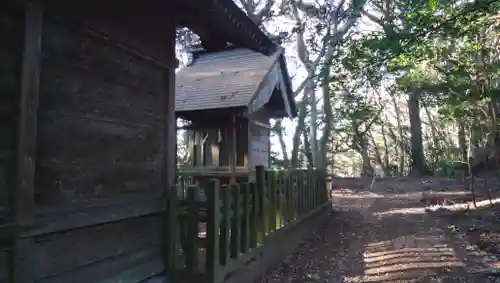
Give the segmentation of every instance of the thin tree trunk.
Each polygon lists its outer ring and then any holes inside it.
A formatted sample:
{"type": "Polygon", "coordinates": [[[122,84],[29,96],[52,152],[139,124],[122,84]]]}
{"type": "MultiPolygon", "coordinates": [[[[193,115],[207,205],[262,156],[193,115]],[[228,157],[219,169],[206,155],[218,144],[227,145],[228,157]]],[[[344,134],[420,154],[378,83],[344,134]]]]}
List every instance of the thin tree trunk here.
{"type": "Polygon", "coordinates": [[[422,126],[420,114],[420,89],[416,88],[410,89],[408,105],[410,119],[411,139],[411,147],[412,159],[411,166],[410,175],[419,176],[428,174],[428,169],[427,171],[423,146],[422,131],[422,126]]]}

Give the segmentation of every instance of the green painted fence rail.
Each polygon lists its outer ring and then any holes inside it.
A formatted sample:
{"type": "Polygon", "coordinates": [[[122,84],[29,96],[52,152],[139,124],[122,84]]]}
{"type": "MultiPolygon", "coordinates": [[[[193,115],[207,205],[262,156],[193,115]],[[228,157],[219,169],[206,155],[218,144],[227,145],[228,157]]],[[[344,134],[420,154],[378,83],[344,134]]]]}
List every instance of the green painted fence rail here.
{"type": "Polygon", "coordinates": [[[318,170],[265,171],[263,167],[256,166],[256,182],[227,185],[221,185],[216,178],[199,185],[188,185],[182,189],[176,188],[169,198],[168,213],[169,213],[167,242],[168,246],[167,264],[169,283],[185,282],[196,282],[219,283],[255,256],[266,244],[266,239],[276,233],[287,233],[291,228],[321,209],[328,203],[328,190],[326,184],[325,171],[318,170]]]}

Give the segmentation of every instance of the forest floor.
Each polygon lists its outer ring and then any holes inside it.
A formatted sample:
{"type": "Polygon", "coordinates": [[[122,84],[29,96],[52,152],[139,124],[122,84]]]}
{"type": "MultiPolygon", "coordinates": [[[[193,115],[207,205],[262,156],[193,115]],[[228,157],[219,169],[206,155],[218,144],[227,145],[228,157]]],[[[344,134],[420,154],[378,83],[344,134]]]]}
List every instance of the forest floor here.
{"type": "MultiPolygon", "coordinates": [[[[456,180],[435,178],[429,179],[395,178],[376,181],[364,179],[342,179],[337,181],[332,193],[333,208],[329,218],[307,239],[292,250],[287,258],[277,268],[270,270],[257,282],[294,282],[298,283],[317,282],[429,282],[500,282],[496,279],[475,273],[479,269],[498,266],[500,262],[500,210],[481,196],[476,209],[470,201],[470,196],[463,183],[456,180]]],[[[494,203],[500,200],[494,199],[494,203]]]]}

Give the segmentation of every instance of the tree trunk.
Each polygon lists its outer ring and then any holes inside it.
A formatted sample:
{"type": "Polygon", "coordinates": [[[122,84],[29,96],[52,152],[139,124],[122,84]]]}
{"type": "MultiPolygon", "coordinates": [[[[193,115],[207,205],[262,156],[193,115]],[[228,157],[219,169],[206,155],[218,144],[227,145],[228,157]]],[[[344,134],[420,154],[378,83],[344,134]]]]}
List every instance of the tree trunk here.
{"type": "Polygon", "coordinates": [[[467,148],[466,133],[465,128],[463,123],[464,122],[459,120],[458,123],[458,135],[459,147],[461,155],[462,160],[463,162],[467,162],[467,152],[468,146],[467,148]]]}
{"type": "Polygon", "coordinates": [[[410,119],[411,141],[411,156],[412,160],[411,164],[410,175],[416,176],[420,176],[425,175],[429,173],[426,167],[425,157],[424,152],[423,146],[422,131],[422,126],[420,114],[420,97],[421,91],[417,88],[412,88],[409,94],[408,107],[410,119]]]}
{"type": "Polygon", "coordinates": [[[403,176],[405,171],[406,157],[405,145],[404,142],[405,136],[402,123],[401,113],[399,107],[399,106],[396,100],[395,95],[392,91],[390,94],[395,112],[396,118],[399,137],[397,142],[399,150],[398,154],[397,154],[399,162],[399,174],[403,176]]]}
{"type": "Polygon", "coordinates": [[[283,164],[284,168],[288,168],[290,164],[288,154],[286,147],[285,141],[284,140],[282,124],[282,120],[278,120],[273,128],[274,128],[275,133],[277,134],[281,149],[283,158],[283,164]]]}

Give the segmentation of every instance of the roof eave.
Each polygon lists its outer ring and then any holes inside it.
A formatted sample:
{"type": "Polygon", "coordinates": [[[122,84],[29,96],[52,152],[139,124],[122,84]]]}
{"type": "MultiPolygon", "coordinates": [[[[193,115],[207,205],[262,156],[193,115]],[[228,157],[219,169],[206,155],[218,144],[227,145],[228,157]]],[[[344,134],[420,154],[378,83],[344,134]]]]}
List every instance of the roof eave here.
{"type": "Polygon", "coordinates": [[[292,88],[290,76],[289,76],[285,58],[284,55],[285,52],[283,48],[280,47],[281,51],[281,53],[279,57],[280,66],[282,73],[285,86],[285,93],[288,99],[289,104],[292,118],[294,118],[298,116],[298,111],[297,106],[295,100],[295,96],[294,92],[292,88]]]}
{"type": "Polygon", "coordinates": [[[227,47],[227,43],[233,43],[238,46],[250,49],[268,56],[274,53],[277,47],[267,35],[231,0],[216,0],[210,1],[192,0],[191,5],[195,5],[183,19],[182,24],[188,27],[200,36],[205,46],[216,48],[209,51],[220,51],[227,47]]]}

